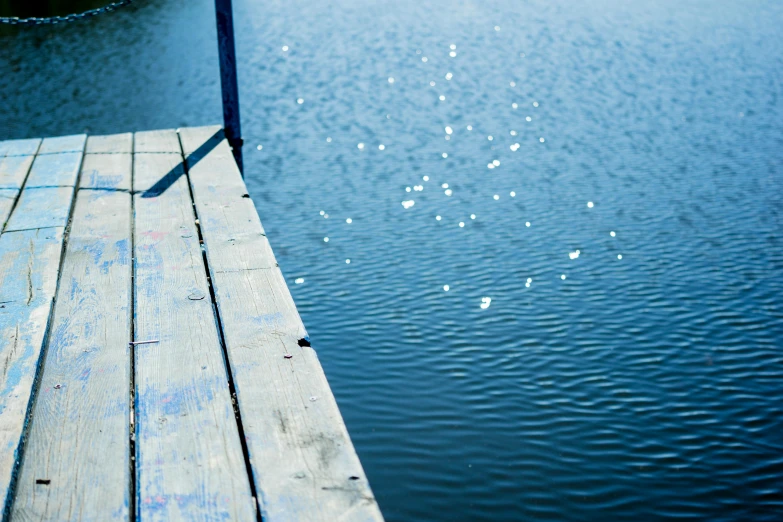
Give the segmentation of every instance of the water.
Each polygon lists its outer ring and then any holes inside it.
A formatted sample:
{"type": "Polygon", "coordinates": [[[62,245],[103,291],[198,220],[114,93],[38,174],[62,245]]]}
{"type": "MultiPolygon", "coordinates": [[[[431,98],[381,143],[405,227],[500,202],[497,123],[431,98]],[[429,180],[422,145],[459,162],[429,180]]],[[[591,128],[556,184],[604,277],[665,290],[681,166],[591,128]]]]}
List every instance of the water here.
{"type": "MultiPolygon", "coordinates": [[[[235,0],[247,182],[384,514],[389,521],[642,520],[693,518],[716,520],[783,520],[783,356],[781,215],[783,194],[782,7],[778,2],[664,1],[652,7],[617,1],[327,2],[235,0]]],[[[213,13],[209,0],[140,1],[136,7],[80,25],[29,31],[0,37],[1,138],[122,131],[217,123],[221,119],[213,13]]]]}

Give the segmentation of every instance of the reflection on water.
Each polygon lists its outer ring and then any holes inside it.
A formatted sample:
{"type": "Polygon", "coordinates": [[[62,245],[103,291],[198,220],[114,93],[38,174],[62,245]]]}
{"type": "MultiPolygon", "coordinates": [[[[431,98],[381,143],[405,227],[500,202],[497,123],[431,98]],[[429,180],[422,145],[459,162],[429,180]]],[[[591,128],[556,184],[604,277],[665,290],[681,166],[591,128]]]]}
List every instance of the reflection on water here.
{"type": "MultiPolygon", "coordinates": [[[[685,518],[718,520],[783,519],[783,359],[781,351],[783,117],[780,99],[783,8],[779,3],[682,0],[655,3],[492,0],[488,2],[235,1],[247,182],[387,520],[592,520],[685,518]]],[[[0,38],[1,138],[89,131],[103,133],[219,122],[221,113],[211,0],[152,2],[77,26],[36,30],[0,38]]]]}

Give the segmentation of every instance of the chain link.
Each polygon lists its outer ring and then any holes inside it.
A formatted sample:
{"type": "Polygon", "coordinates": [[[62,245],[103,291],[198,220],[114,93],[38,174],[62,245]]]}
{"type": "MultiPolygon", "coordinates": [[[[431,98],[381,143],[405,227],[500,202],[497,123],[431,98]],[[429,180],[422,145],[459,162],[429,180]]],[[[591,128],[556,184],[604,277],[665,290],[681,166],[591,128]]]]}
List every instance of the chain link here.
{"type": "Polygon", "coordinates": [[[111,12],[131,4],[135,0],[121,0],[105,6],[85,11],[81,13],[41,18],[36,18],[0,17],[0,24],[23,26],[48,25],[78,21],[93,17],[104,13],[111,12]]]}

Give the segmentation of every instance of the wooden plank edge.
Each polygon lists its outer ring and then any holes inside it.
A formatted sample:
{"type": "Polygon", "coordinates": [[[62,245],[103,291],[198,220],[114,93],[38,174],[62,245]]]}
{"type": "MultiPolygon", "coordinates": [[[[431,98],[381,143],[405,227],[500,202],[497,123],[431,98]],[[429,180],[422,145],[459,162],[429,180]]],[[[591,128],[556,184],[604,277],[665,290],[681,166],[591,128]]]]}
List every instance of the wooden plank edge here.
{"type": "MultiPolygon", "coordinates": [[[[49,300],[49,307],[45,329],[34,369],[33,380],[19,440],[14,451],[14,458],[8,487],[4,490],[0,490],[0,505],[2,505],[2,521],[10,520],[18,481],[24,457],[24,448],[30,428],[30,424],[42,377],[51,330],[53,319],[56,297],[60,288],[60,275],[62,270],[65,251],[77,194],[83,158],[80,163],[70,201],[66,226],[62,228],[62,236],[60,242],[59,258],[57,264],[56,283],[53,294],[49,300]]],[[[82,157],[87,135],[82,134],[81,147],[82,157]]],[[[38,150],[40,155],[40,148],[46,140],[43,140],[38,150]]],[[[20,190],[20,194],[25,189],[24,185],[20,190]]],[[[13,217],[13,212],[10,213],[9,220],[13,217]]],[[[72,142],[66,142],[68,146],[72,142]]]]}

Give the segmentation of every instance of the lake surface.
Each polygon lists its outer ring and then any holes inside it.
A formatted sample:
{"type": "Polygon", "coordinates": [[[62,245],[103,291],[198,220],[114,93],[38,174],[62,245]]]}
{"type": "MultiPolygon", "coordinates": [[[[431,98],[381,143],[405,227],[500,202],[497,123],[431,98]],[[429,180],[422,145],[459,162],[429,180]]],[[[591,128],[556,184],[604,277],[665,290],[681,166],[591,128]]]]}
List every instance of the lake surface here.
{"type": "MultiPolygon", "coordinates": [[[[783,520],[783,67],[783,3],[771,1],[662,1],[650,6],[618,1],[235,1],[247,183],[382,509],[388,521],[645,520],[692,518],[711,520],[783,520]]],[[[221,113],[213,8],[211,0],[138,0],[136,6],[80,24],[4,33],[0,38],[0,139],[88,132],[95,134],[220,123],[221,113]]]]}

